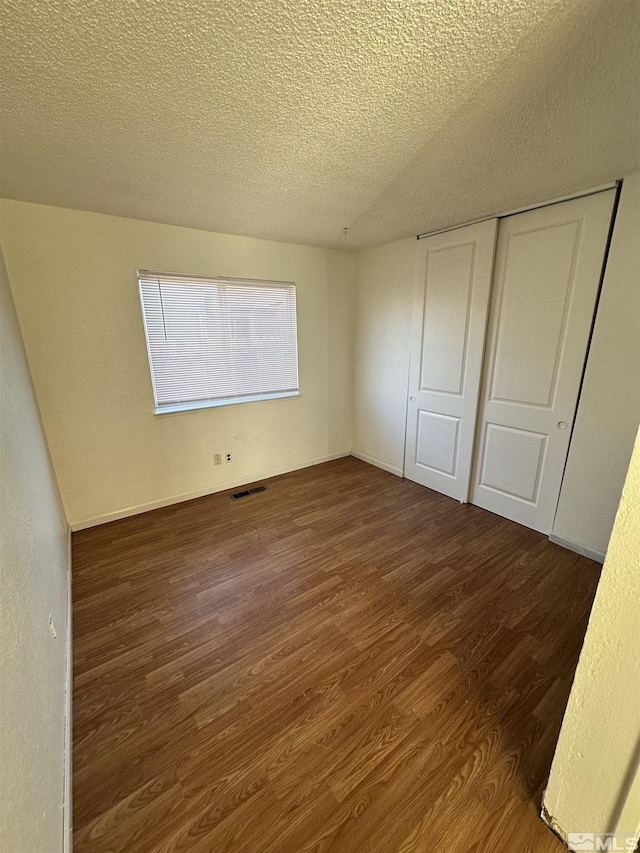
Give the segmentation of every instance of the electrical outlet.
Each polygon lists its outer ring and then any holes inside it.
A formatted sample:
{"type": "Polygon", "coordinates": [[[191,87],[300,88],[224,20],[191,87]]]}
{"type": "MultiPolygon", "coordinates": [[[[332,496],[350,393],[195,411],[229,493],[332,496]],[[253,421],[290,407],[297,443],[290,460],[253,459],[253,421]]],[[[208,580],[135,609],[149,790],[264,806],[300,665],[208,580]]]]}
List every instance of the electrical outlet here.
{"type": "Polygon", "coordinates": [[[231,462],[232,460],[232,456],[231,452],[227,452],[229,453],[226,453],[226,462],[231,462]]]}
{"type": "Polygon", "coordinates": [[[214,457],[214,465],[220,465],[222,461],[221,454],[219,453],[215,453],[213,459],[214,457]]]}

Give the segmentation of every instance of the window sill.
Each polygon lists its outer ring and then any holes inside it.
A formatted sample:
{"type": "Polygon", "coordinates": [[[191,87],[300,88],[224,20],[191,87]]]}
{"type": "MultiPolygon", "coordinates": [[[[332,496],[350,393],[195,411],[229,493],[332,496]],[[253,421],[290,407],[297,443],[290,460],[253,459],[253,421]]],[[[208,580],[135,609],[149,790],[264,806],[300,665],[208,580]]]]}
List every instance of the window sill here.
{"type": "Polygon", "coordinates": [[[205,401],[197,403],[191,403],[171,405],[156,407],[154,411],[154,415],[161,415],[218,407],[256,402],[301,396],[300,391],[293,391],[291,392],[286,392],[247,397],[242,397],[213,401],[205,401]]]}

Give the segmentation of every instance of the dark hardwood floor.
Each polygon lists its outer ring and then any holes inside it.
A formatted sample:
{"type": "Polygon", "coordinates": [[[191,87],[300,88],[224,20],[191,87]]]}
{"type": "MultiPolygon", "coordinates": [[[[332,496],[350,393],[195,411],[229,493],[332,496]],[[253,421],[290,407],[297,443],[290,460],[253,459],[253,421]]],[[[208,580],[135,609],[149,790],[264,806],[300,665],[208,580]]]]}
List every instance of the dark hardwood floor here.
{"type": "Polygon", "coordinates": [[[550,543],[543,536],[470,505],[463,505],[350,457],[269,480],[267,491],[235,502],[221,493],[74,534],[74,819],[75,851],[291,853],[334,851],[341,853],[470,853],[563,851],[563,847],[538,818],[541,799],[599,573],[599,565],[550,543]]]}

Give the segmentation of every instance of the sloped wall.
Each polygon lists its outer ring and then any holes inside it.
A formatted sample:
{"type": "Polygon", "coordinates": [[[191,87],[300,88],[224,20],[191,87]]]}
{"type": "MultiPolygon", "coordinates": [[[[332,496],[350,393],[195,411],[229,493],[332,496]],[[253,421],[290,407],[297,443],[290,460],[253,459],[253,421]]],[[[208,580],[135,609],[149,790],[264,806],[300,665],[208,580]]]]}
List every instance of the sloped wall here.
{"type": "Polygon", "coordinates": [[[66,517],[63,512],[34,393],[4,263],[0,252],[0,674],[0,849],[9,853],[52,853],[63,849],[63,811],[65,776],[65,748],[68,632],[67,615],[69,585],[66,517]],[[54,639],[50,627],[50,616],[57,635],[54,639]]]}

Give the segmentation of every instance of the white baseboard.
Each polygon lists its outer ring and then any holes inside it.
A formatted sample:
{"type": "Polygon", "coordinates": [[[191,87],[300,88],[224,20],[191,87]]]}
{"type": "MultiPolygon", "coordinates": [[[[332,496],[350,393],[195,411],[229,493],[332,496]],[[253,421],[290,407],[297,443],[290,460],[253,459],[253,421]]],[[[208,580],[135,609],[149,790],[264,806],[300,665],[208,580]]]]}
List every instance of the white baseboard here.
{"type": "Polygon", "coordinates": [[[605,558],[605,553],[596,550],[561,536],[552,533],[548,536],[550,541],[561,546],[600,563],[603,563],[605,558]]]}
{"type": "Polygon", "coordinates": [[[367,463],[391,473],[399,477],[403,477],[403,469],[392,465],[369,455],[352,450],[351,455],[367,463]]]}
{"type": "Polygon", "coordinates": [[[68,527],[67,587],[66,657],[65,716],[64,770],[63,807],[63,853],[72,853],[72,727],[72,681],[73,665],[72,642],[72,557],[71,526],[68,527]]]}
{"type": "Polygon", "coordinates": [[[307,460],[297,464],[275,469],[258,472],[250,478],[244,476],[240,478],[218,483],[210,487],[138,505],[132,506],[97,516],[85,518],[71,523],[71,529],[75,532],[105,523],[201,497],[270,478],[325,462],[347,457],[352,454],[348,449],[341,452],[307,460]]]}

